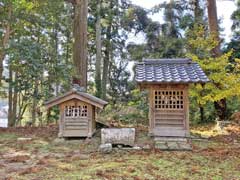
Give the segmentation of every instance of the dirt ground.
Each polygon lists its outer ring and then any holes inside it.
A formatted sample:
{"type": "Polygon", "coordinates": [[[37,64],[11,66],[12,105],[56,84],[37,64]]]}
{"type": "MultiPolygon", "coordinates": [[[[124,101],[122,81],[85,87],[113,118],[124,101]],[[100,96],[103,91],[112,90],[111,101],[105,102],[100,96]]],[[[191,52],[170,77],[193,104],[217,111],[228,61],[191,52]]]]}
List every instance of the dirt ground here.
{"type": "Polygon", "coordinates": [[[225,129],[225,133],[219,134],[208,126],[193,128],[192,132],[199,135],[204,135],[205,139],[199,138],[193,138],[193,151],[180,152],[174,151],[162,151],[154,149],[152,145],[152,141],[147,135],[147,131],[143,128],[137,131],[137,137],[136,144],[140,146],[144,146],[148,144],[152,148],[147,150],[124,150],[116,149],[110,154],[102,154],[97,151],[100,143],[100,134],[98,133],[91,139],[73,139],[66,141],[56,139],[58,130],[56,126],[43,127],[39,128],[30,127],[26,128],[16,128],[0,129],[0,179],[20,179],[27,180],[31,179],[35,180],[50,179],[98,179],[103,179],[108,180],[115,179],[119,180],[131,179],[135,180],[150,179],[168,180],[173,179],[190,179],[235,180],[240,179],[240,127],[232,125],[225,129]],[[19,141],[19,137],[33,138],[31,140],[19,141]]]}

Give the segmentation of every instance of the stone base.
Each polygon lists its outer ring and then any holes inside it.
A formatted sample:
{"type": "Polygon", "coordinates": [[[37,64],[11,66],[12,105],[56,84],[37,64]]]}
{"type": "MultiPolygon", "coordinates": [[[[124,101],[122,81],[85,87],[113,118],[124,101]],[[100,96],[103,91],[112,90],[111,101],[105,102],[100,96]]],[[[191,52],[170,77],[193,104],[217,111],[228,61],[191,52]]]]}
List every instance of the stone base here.
{"type": "Polygon", "coordinates": [[[115,145],[121,145],[134,146],[135,138],[135,128],[105,128],[101,129],[101,144],[105,144],[109,143],[115,145]]]}
{"type": "Polygon", "coordinates": [[[177,138],[159,137],[155,137],[154,139],[155,143],[155,147],[156,149],[165,150],[183,151],[190,151],[192,150],[192,146],[190,141],[186,138],[179,138],[175,137],[177,138]]]}

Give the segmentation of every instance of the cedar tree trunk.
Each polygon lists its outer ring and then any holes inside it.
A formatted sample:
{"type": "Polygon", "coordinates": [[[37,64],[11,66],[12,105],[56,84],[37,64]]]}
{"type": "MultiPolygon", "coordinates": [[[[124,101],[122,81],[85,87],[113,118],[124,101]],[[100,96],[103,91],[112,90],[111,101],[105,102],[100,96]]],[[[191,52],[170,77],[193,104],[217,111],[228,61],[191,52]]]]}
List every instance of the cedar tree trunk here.
{"type": "MultiPolygon", "coordinates": [[[[218,45],[212,50],[213,56],[213,57],[217,57],[221,56],[220,43],[219,33],[219,29],[217,15],[216,0],[208,0],[208,7],[207,5],[208,12],[208,18],[210,33],[215,36],[216,40],[217,42],[218,40],[218,45]]],[[[227,105],[226,100],[225,98],[213,103],[215,107],[215,108],[218,119],[219,120],[224,120],[226,119],[226,115],[227,105]]],[[[217,85],[216,86],[217,88],[217,85]]]]}

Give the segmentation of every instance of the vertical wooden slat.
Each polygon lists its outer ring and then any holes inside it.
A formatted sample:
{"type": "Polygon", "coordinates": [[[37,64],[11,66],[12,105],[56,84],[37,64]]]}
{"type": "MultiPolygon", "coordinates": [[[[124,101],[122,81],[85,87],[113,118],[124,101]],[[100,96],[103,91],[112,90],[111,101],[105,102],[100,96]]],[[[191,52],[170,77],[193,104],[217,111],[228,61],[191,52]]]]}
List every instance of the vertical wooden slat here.
{"type": "Polygon", "coordinates": [[[183,105],[184,109],[183,107],[184,113],[184,122],[183,120],[184,125],[184,129],[186,129],[186,115],[187,105],[186,104],[187,100],[186,95],[187,95],[186,88],[184,88],[183,92],[184,98],[183,96],[184,107],[183,105]]]}
{"type": "Polygon", "coordinates": [[[92,123],[93,120],[92,118],[93,116],[92,112],[93,114],[92,105],[88,105],[87,108],[88,106],[88,137],[91,137],[93,132],[93,121],[92,123]]]}
{"type": "Polygon", "coordinates": [[[63,135],[61,136],[68,137],[76,137],[91,136],[92,134],[92,122],[91,120],[92,116],[91,105],[75,99],[68,101],[63,103],[60,105],[61,119],[62,120],[59,127],[59,133],[63,135]],[[65,116],[65,108],[66,106],[71,107],[69,106],[73,106],[75,107],[72,116],[66,117],[65,116]],[[78,106],[81,106],[82,109],[85,106],[87,106],[87,115],[85,116],[83,111],[82,113],[78,111],[75,115],[75,108],[79,109],[78,108],[78,106]]]}
{"type": "MultiPolygon", "coordinates": [[[[150,124],[150,130],[154,129],[153,130],[154,134],[161,129],[163,129],[167,130],[167,129],[172,132],[172,135],[174,135],[175,131],[174,129],[180,129],[184,130],[181,132],[188,132],[189,130],[189,118],[188,113],[189,109],[188,94],[188,85],[154,85],[150,87],[149,106],[149,117],[152,117],[152,121],[149,121],[154,124],[150,124]],[[155,91],[159,92],[160,90],[161,94],[157,93],[156,98],[155,95],[155,91]],[[178,97],[179,95],[179,100],[174,97],[178,97]],[[156,99],[156,103],[155,105],[155,101],[156,99]],[[171,128],[171,130],[169,129],[167,128],[171,128]]],[[[163,132],[159,134],[164,134],[164,132],[163,132]]]]}
{"type": "Polygon", "coordinates": [[[64,104],[61,104],[59,108],[60,108],[60,113],[59,126],[59,130],[58,137],[63,137],[63,132],[64,118],[64,104]]]}
{"type": "Polygon", "coordinates": [[[154,123],[155,125],[154,120],[154,114],[153,110],[154,112],[153,102],[154,100],[153,95],[154,91],[153,93],[153,89],[152,86],[149,90],[149,133],[152,134],[154,127],[154,123]]]}
{"type": "Polygon", "coordinates": [[[186,89],[186,104],[185,102],[186,108],[186,112],[185,110],[186,118],[186,129],[188,133],[189,136],[189,86],[187,86],[186,89]]]}
{"type": "Polygon", "coordinates": [[[94,110],[96,110],[95,106],[92,106],[92,126],[93,134],[96,129],[96,111],[94,110]]]}

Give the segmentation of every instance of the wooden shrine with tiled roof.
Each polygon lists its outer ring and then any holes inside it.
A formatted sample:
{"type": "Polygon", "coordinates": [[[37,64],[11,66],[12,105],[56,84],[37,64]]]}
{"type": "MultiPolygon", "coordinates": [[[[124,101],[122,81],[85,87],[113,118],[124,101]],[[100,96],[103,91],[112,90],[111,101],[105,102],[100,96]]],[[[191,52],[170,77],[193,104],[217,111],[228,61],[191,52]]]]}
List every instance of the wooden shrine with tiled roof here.
{"type": "Polygon", "coordinates": [[[69,91],[62,95],[57,97],[50,100],[45,103],[46,108],[50,108],[54,106],[59,106],[60,111],[59,130],[59,137],[92,137],[92,136],[96,129],[96,121],[95,117],[96,109],[97,108],[103,109],[107,102],[92,95],[85,92],[78,85],[74,85],[74,87],[69,91]]]}
{"type": "Polygon", "coordinates": [[[136,75],[135,79],[140,87],[149,90],[149,134],[155,137],[189,137],[189,104],[188,91],[190,83],[201,83],[203,84],[209,81],[209,80],[199,65],[195,62],[190,59],[147,59],[142,62],[136,64],[136,75]]]}

